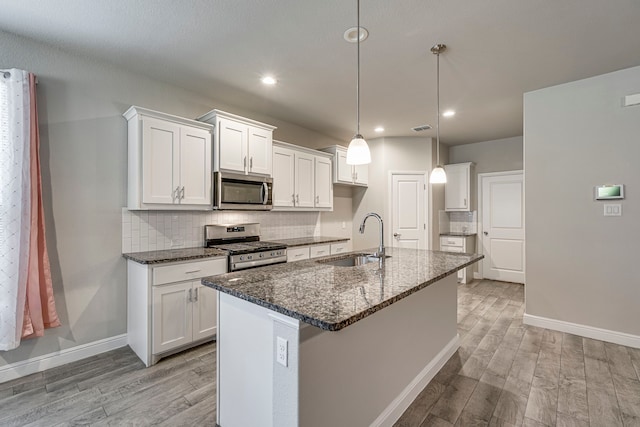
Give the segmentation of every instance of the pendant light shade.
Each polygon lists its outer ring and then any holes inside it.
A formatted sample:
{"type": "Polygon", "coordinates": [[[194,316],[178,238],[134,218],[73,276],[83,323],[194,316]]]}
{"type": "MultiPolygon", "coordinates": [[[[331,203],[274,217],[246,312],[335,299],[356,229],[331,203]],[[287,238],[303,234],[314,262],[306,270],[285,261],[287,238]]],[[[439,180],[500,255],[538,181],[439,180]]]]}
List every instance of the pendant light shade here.
{"type": "Polygon", "coordinates": [[[440,106],[439,99],[439,91],[440,87],[439,82],[439,55],[447,49],[446,45],[442,44],[436,44],[431,48],[431,52],[436,55],[437,59],[437,110],[436,133],[437,138],[436,145],[437,154],[436,159],[436,167],[432,171],[430,177],[429,182],[433,184],[442,184],[447,182],[446,173],[444,169],[440,164],[439,155],[440,144],[439,139],[440,106]]]}
{"type": "Polygon", "coordinates": [[[432,171],[430,177],[429,182],[435,184],[439,184],[448,182],[447,181],[446,174],[444,169],[441,165],[437,165],[432,171]]]}
{"type": "Polygon", "coordinates": [[[370,151],[368,145],[364,139],[361,134],[357,134],[351,141],[348,147],[346,160],[347,164],[354,165],[368,164],[371,163],[371,158],[370,151]]]}
{"type": "Polygon", "coordinates": [[[352,165],[371,164],[371,157],[368,145],[364,138],[360,133],[360,93],[359,89],[360,77],[360,49],[361,33],[363,30],[360,26],[360,1],[357,0],[357,33],[356,37],[357,51],[357,67],[356,90],[356,104],[357,126],[356,134],[351,141],[348,147],[346,163],[352,165]]]}

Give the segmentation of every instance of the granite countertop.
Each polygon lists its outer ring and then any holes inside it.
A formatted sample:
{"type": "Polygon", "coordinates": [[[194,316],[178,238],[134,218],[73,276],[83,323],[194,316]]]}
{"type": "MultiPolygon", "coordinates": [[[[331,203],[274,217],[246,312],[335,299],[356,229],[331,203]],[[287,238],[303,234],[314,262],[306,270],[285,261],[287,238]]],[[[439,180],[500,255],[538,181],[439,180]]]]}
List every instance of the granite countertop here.
{"type": "MultiPolygon", "coordinates": [[[[483,255],[395,248],[387,248],[388,257],[382,270],[376,262],[354,267],[339,267],[318,262],[328,258],[346,258],[348,254],[275,265],[203,278],[204,285],[297,319],[325,330],[336,331],[344,328],[481,259],[483,255]]],[[[360,252],[373,253],[373,249],[360,252]]]]}
{"type": "Polygon", "coordinates": [[[351,240],[349,238],[341,237],[333,237],[313,236],[310,237],[294,238],[288,239],[268,240],[271,242],[284,244],[288,247],[304,246],[309,245],[329,243],[339,242],[351,240]]]}
{"type": "Polygon", "coordinates": [[[478,233],[464,232],[444,232],[439,234],[441,235],[439,236],[450,236],[461,237],[476,236],[477,234],[478,233]]]}
{"type": "Polygon", "coordinates": [[[226,251],[214,248],[198,247],[194,247],[192,248],[187,248],[153,251],[129,253],[123,254],[123,257],[141,264],[157,264],[171,262],[186,261],[205,258],[220,257],[225,257],[228,255],[226,251]]]}

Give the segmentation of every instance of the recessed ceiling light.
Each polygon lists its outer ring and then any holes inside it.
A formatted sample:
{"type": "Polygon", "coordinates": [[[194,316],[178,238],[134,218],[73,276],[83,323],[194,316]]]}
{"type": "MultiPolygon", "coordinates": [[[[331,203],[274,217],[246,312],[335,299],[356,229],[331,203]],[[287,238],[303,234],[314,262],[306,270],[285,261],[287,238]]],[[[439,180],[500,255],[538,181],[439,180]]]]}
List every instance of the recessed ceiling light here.
{"type": "Polygon", "coordinates": [[[270,76],[265,76],[261,78],[262,83],[266,85],[274,85],[278,82],[277,81],[274,77],[270,76]]]}
{"type": "Polygon", "coordinates": [[[444,117],[451,117],[455,115],[455,111],[453,110],[447,110],[442,113],[443,118],[444,117]]]}
{"type": "Polygon", "coordinates": [[[384,127],[380,126],[377,127],[373,130],[378,133],[383,132],[385,130],[384,127]]]}
{"type": "MultiPolygon", "coordinates": [[[[358,27],[351,27],[345,31],[343,36],[346,41],[350,43],[357,43],[358,27]]],[[[360,43],[367,39],[369,34],[367,29],[363,27],[360,27],[360,43]]]]}

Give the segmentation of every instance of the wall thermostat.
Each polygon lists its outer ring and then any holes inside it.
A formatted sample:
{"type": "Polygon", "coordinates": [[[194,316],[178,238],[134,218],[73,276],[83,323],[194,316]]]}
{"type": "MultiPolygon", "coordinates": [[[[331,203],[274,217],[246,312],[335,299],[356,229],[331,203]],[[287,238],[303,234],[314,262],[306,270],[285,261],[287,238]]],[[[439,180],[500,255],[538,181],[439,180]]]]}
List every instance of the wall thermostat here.
{"type": "Polygon", "coordinates": [[[614,184],[612,185],[607,185],[595,186],[595,199],[598,200],[623,199],[624,199],[624,185],[620,184],[614,184]]]}

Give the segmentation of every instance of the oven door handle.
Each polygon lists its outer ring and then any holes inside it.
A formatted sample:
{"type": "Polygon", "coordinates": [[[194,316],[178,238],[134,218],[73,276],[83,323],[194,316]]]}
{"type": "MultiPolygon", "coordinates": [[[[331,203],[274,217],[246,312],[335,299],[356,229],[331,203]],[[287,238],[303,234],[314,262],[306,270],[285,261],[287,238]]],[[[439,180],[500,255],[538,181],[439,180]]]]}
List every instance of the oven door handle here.
{"type": "Polygon", "coordinates": [[[266,205],[268,201],[269,196],[269,192],[268,185],[266,182],[263,182],[262,187],[263,198],[262,203],[264,205],[266,205]]]}

